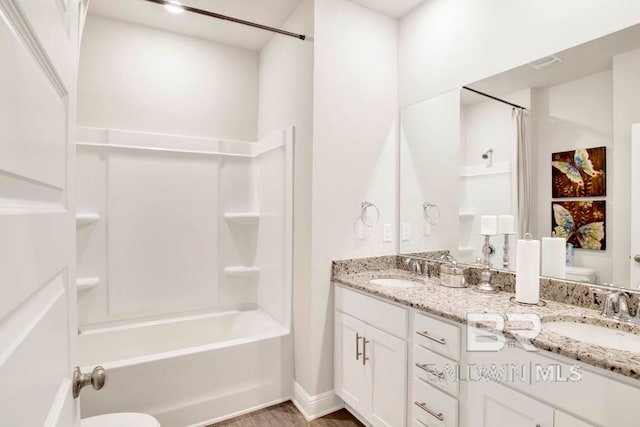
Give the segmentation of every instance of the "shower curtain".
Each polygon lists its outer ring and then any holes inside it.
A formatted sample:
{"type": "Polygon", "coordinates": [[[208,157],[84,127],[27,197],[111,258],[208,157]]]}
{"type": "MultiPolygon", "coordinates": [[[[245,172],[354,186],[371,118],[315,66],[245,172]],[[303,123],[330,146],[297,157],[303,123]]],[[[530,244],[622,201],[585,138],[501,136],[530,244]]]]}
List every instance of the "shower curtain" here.
{"type": "Polygon", "coordinates": [[[528,111],[515,107],[512,111],[514,123],[517,146],[518,200],[518,213],[519,235],[522,239],[526,233],[530,232],[531,220],[531,153],[526,129],[528,116],[528,111]]]}

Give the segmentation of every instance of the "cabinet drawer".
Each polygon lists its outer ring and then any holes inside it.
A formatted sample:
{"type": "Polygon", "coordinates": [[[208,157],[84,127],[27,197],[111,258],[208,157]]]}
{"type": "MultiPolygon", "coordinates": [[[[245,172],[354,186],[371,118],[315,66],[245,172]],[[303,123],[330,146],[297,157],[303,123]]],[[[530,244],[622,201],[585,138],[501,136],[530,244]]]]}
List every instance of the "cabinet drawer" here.
{"type": "Polygon", "coordinates": [[[458,427],[458,401],[439,390],[414,378],[413,387],[412,424],[424,427],[458,427]]]}
{"type": "Polygon", "coordinates": [[[414,343],[420,346],[458,361],[460,357],[460,331],[458,327],[449,324],[420,314],[415,314],[414,318],[412,335],[414,343]]]}
{"type": "Polygon", "coordinates": [[[381,330],[403,339],[407,339],[408,321],[408,310],[353,291],[337,286],[336,285],[334,298],[336,310],[343,312],[381,330]]]}
{"type": "Polygon", "coordinates": [[[433,352],[418,346],[414,346],[413,353],[413,373],[415,377],[455,396],[459,395],[459,387],[458,374],[459,364],[433,352]]]}

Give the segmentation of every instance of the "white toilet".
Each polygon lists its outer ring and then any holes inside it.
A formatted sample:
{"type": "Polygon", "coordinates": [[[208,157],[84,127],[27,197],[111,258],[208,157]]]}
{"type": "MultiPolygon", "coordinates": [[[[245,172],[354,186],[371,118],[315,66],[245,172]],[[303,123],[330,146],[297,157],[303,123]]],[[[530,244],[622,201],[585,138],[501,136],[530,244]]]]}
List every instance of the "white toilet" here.
{"type": "Polygon", "coordinates": [[[107,414],[90,417],[81,420],[81,427],[161,427],[160,423],[152,416],[146,414],[136,413],[110,413],[112,414],[107,414]]]}
{"type": "Polygon", "coordinates": [[[566,266],[566,279],[585,283],[595,284],[597,274],[596,270],[590,268],[571,266],[566,266]]]}

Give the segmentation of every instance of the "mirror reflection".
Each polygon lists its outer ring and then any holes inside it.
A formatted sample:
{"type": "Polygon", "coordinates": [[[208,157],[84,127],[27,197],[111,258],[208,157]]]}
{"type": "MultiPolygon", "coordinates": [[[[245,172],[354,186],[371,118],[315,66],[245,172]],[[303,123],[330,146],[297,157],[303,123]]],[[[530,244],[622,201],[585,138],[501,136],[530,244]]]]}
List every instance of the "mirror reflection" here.
{"type": "Polygon", "coordinates": [[[542,242],[542,275],[586,282],[640,288],[640,229],[631,219],[640,217],[640,105],[640,26],[636,26],[547,57],[404,108],[401,113],[400,253],[428,255],[435,251],[448,250],[459,263],[482,263],[484,235],[489,233],[492,251],[489,257],[492,268],[515,270],[516,241],[528,233],[542,242]]]}

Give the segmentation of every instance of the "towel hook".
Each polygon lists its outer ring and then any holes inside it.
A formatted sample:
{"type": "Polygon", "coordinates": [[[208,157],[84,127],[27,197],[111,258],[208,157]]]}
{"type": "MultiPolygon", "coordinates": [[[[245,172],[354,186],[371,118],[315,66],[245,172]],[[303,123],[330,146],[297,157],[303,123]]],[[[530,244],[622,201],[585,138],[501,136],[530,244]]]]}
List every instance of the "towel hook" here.
{"type": "Polygon", "coordinates": [[[361,203],[361,210],[360,219],[364,225],[369,227],[373,227],[378,224],[380,217],[380,213],[378,207],[374,204],[366,200],[361,203]],[[375,219],[373,222],[368,221],[367,212],[369,208],[375,209],[376,214],[375,219]]]}
{"type": "Polygon", "coordinates": [[[440,212],[440,208],[435,204],[427,202],[424,202],[423,206],[424,216],[425,220],[431,225],[435,225],[439,223],[441,214],[440,212]]]}

